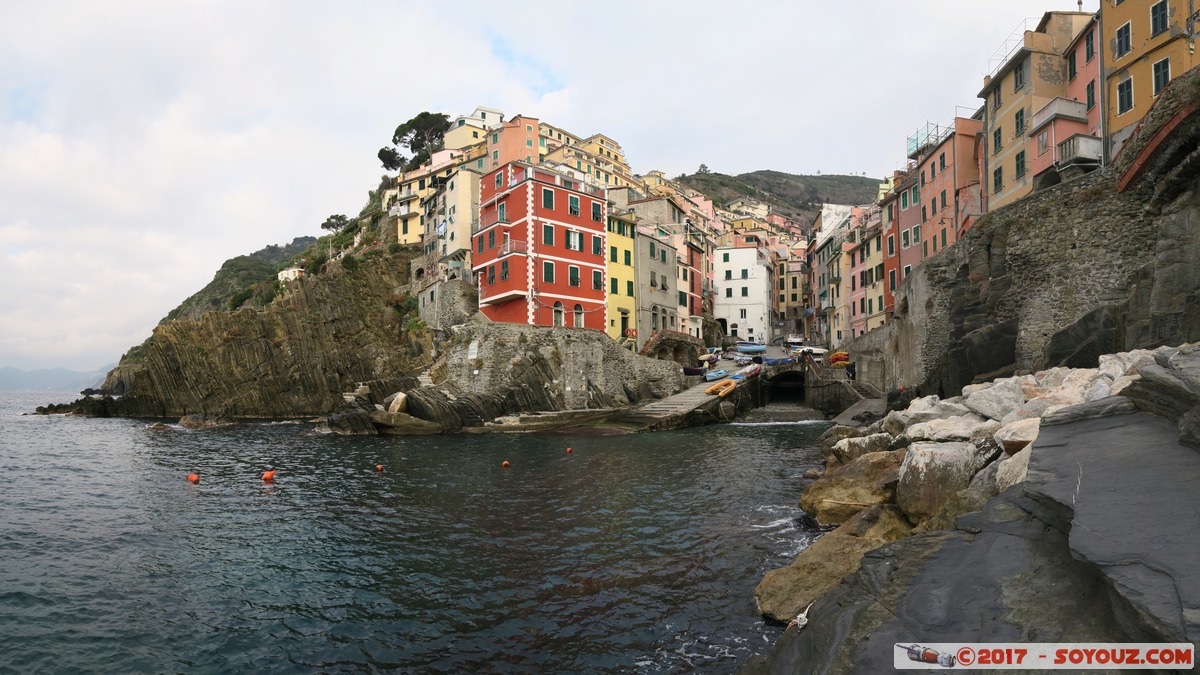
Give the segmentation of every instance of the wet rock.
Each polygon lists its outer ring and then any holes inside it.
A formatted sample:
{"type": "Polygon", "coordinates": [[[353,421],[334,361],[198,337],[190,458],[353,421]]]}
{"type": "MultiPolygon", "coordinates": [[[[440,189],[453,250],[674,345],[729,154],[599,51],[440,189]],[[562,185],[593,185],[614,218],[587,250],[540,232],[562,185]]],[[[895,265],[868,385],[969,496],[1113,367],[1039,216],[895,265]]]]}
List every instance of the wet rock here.
{"type": "Polygon", "coordinates": [[[1046,426],[1067,424],[1084,420],[1132,413],[1138,411],[1132,400],[1124,396],[1112,396],[1105,399],[1062,408],[1048,413],[1042,417],[1040,427],[1045,428],[1046,426]]]}
{"type": "Polygon", "coordinates": [[[804,472],[803,477],[807,479],[814,480],[819,478],[823,475],[820,471],[814,468],[810,468],[804,472]]]}
{"type": "Polygon", "coordinates": [[[822,477],[811,484],[799,501],[800,508],[823,524],[847,522],[852,516],[866,507],[892,501],[905,451],[881,452],[865,454],[842,466],[828,470],[822,477]]]}
{"type": "Polygon", "coordinates": [[[351,435],[356,436],[377,435],[378,431],[371,419],[371,411],[356,405],[352,405],[343,408],[327,417],[326,425],[330,431],[339,435],[351,435]]]}
{"type": "Polygon", "coordinates": [[[384,405],[387,411],[391,413],[401,413],[407,411],[407,395],[403,392],[396,392],[384,400],[384,405]]]}
{"type": "Polygon", "coordinates": [[[211,416],[201,413],[194,413],[183,416],[179,419],[178,423],[185,428],[192,429],[203,429],[221,426],[226,426],[234,424],[233,420],[220,416],[211,416]]]}
{"type": "Polygon", "coordinates": [[[370,421],[378,428],[378,432],[382,435],[428,435],[444,433],[444,429],[441,425],[414,417],[402,412],[375,411],[369,415],[370,421]]]}
{"type": "Polygon", "coordinates": [[[894,505],[877,505],[863,510],[835,530],[821,537],[799,554],[789,566],[768,572],[755,590],[755,597],[760,612],[765,618],[786,624],[807,606],[830,589],[838,585],[846,575],[856,571],[864,554],[884,544],[907,536],[912,527],[894,505]]]}

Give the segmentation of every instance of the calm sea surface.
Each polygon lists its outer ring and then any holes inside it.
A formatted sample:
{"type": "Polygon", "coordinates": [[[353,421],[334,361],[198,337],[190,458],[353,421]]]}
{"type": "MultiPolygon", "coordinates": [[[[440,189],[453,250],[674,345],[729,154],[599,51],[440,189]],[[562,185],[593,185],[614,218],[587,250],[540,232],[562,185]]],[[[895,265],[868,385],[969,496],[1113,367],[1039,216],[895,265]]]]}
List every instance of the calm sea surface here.
{"type": "Polygon", "coordinates": [[[733,672],[753,654],[767,653],[781,629],[760,621],[752,592],[764,571],[787,564],[814,536],[796,523],[802,472],[821,463],[812,443],[825,424],[727,425],[675,432],[609,437],[462,435],[415,439],[329,437],[313,433],[307,424],[248,424],[206,431],[154,430],[146,421],[20,416],[39,404],[72,399],[69,394],[0,393],[0,672],[733,672]],[[266,468],[280,469],[274,485],[258,479],[266,468]],[[197,486],[184,479],[193,469],[203,477],[197,486]]]}

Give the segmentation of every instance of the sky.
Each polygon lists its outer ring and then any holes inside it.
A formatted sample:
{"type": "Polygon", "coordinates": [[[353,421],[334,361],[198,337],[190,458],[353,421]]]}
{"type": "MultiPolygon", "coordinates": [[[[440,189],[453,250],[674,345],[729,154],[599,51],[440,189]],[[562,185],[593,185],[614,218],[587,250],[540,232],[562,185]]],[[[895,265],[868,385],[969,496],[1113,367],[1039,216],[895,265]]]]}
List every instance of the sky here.
{"type": "MultiPolygon", "coordinates": [[[[903,164],[907,137],[927,122],[945,123],[978,107],[977,92],[1010,35],[1050,10],[1076,11],[1076,0],[854,0],[762,0],[750,3],[673,0],[454,2],[268,0],[76,1],[0,2],[0,367],[98,369],[146,339],[161,317],[207,283],[226,259],[301,236],[321,236],[320,224],[332,213],[357,214],[384,172],[375,155],[398,125],[424,110],[458,116],[482,105],[536,117],[582,136],[600,132],[619,141],[636,174],[658,168],[672,177],[706,164],[712,171],[734,174],[758,170],[884,176],[903,164]]],[[[1099,0],[1084,0],[1085,11],[1095,11],[1099,0]]]]}

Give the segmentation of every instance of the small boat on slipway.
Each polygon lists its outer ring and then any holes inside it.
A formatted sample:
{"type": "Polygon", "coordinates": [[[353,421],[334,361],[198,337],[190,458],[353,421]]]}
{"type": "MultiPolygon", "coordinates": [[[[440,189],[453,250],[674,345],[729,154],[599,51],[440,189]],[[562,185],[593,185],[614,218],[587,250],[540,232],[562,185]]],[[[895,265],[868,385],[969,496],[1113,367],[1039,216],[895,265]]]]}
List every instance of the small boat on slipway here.
{"type": "Polygon", "coordinates": [[[763,353],[766,349],[766,345],[747,341],[738,341],[735,346],[735,349],[739,352],[744,354],[763,353]]]}
{"type": "Polygon", "coordinates": [[[728,371],[723,369],[719,369],[717,370],[713,370],[705,374],[705,379],[710,382],[722,379],[728,375],[728,371]]]}

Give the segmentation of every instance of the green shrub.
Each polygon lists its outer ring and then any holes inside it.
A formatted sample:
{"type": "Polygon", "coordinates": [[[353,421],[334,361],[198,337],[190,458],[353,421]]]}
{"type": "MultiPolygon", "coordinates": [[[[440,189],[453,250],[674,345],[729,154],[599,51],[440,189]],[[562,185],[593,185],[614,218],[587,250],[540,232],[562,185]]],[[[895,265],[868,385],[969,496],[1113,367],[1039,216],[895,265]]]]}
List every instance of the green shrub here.
{"type": "Polygon", "coordinates": [[[388,250],[389,254],[395,254],[400,251],[401,247],[399,243],[394,242],[389,245],[388,250]]]}
{"type": "Polygon", "coordinates": [[[341,260],[342,265],[344,269],[351,271],[358,269],[359,265],[358,259],[354,256],[350,254],[345,254],[341,260]]]}
{"type": "Polygon", "coordinates": [[[228,306],[231,311],[239,308],[248,300],[252,297],[254,291],[252,287],[248,287],[231,296],[228,302],[228,306]]]}

